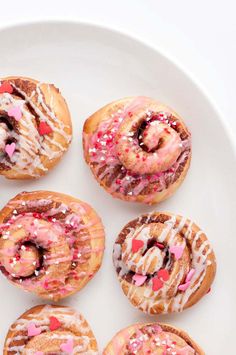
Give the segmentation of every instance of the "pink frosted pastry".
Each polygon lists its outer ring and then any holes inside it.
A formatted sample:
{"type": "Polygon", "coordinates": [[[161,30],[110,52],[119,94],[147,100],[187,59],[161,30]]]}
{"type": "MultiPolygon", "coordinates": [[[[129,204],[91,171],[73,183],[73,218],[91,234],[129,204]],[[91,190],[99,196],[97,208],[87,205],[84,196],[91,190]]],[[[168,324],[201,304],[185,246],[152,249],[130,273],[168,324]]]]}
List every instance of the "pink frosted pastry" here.
{"type": "Polygon", "coordinates": [[[128,201],[137,201],[152,204],[160,202],[174,193],[183,180],[189,167],[191,156],[191,139],[190,134],[181,117],[170,108],[148,97],[129,97],[111,103],[101,109],[88,118],[84,125],[83,138],[84,156],[98,182],[113,196],[128,201]]]}
{"type": "Polygon", "coordinates": [[[40,297],[57,301],[80,290],[94,275],[101,265],[104,248],[104,230],[100,218],[88,204],[73,197],[58,193],[45,191],[36,191],[34,192],[23,192],[8,202],[0,213],[0,256],[1,270],[11,283],[27,291],[35,292],[40,297]]]}
{"type": "Polygon", "coordinates": [[[134,324],[122,330],[115,335],[103,352],[103,355],[135,355],[133,354],[142,355],[203,355],[205,354],[195,341],[191,339],[189,335],[184,331],[167,324],[157,323],[145,323],[143,324],[134,324]]]}

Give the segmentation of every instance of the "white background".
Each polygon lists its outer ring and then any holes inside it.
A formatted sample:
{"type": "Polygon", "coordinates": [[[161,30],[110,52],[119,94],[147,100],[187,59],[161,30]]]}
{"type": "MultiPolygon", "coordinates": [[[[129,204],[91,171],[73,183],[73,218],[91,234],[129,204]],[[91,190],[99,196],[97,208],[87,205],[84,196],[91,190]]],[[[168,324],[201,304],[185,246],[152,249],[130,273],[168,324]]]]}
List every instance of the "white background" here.
{"type": "MultiPolygon", "coordinates": [[[[69,19],[94,23],[113,28],[132,35],[158,48],[176,62],[200,84],[222,112],[222,116],[236,142],[236,109],[234,105],[234,93],[236,53],[235,42],[235,6],[232,1],[192,0],[167,1],[139,0],[125,0],[44,1],[0,1],[0,26],[45,19],[69,19]]],[[[202,135],[200,139],[193,139],[194,149],[194,159],[186,181],[173,198],[161,204],[159,208],[190,216],[204,229],[213,241],[218,263],[217,277],[213,292],[198,305],[176,317],[167,316],[166,321],[186,329],[206,349],[214,349],[208,355],[222,355],[223,350],[231,348],[235,307],[235,285],[232,273],[235,256],[234,220],[235,182],[236,178],[233,169],[233,156],[225,134],[222,130],[214,111],[191,89],[193,105],[185,105],[185,97],[178,98],[175,81],[171,87],[169,83],[163,87],[158,86],[158,96],[161,92],[189,121],[191,131],[196,132],[195,137],[202,135]],[[198,112],[203,113],[198,121],[198,112]],[[218,344],[213,343],[212,339],[217,339],[218,344]]],[[[101,349],[116,331],[136,321],[144,319],[142,314],[131,307],[122,293],[111,266],[111,253],[114,239],[125,223],[148,209],[144,206],[135,206],[119,201],[114,201],[95,182],[83,161],[80,140],[75,138],[66,158],[46,177],[35,182],[27,183],[27,190],[44,189],[59,191],[78,196],[92,204],[102,217],[107,231],[107,247],[102,269],[91,283],[78,295],[63,302],[83,311],[99,341],[101,349]],[[106,299],[108,284],[110,298],[106,299]],[[91,302],[91,295],[95,295],[95,302],[91,302]],[[103,316],[103,328],[99,323],[103,316]],[[99,309],[103,299],[105,305],[99,309]],[[117,218],[113,218],[116,208],[117,218]]],[[[126,88],[121,80],[107,92],[106,87],[98,91],[96,86],[88,99],[87,94],[92,86],[83,69],[76,73],[80,78],[79,91],[71,90],[69,81],[60,76],[56,81],[68,98],[73,117],[85,117],[102,103],[109,102],[109,95],[114,98],[124,90],[133,92],[134,83],[128,83],[126,88]]],[[[1,71],[3,76],[8,74],[11,63],[17,63],[18,67],[28,71],[33,75],[40,62],[40,70],[54,83],[53,76],[60,72],[60,63],[44,61],[41,66],[40,48],[31,48],[32,41],[15,43],[9,38],[4,37],[5,49],[1,54],[1,71]],[[14,54],[8,63],[7,54],[8,50],[14,54]]],[[[0,321],[1,332],[0,338],[3,338],[10,322],[24,310],[40,302],[30,294],[18,291],[4,280],[0,285],[3,312],[0,321]]],[[[26,187],[26,182],[11,183],[1,180],[1,207],[7,202],[9,198],[26,187]]],[[[49,47],[49,57],[53,58],[52,54],[61,53],[61,48],[53,46],[49,47]]],[[[71,67],[72,79],[77,67],[71,62],[68,54],[68,63],[71,67]]],[[[117,76],[110,64],[107,77],[117,76]]],[[[65,33],[63,47],[67,44],[67,37],[65,33]]],[[[144,62],[144,55],[142,50],[140,63],[144,62]]],[[[45,43],[48,47],[52,43],[45,38],[45,43]]],[[[136,83],[144,85],[143,80],[137,79],[136,83]]],[[[63,53],[63,63],[67,61],[67,56],[63,53]]],[[[156,79],[152,76],[148,78],[151,83],[156,79]]],[[[191,101],[186,89],[186,99],[191,101]]],[[[80,132],[82,127],[76,127],[76,132],[80,132]]],[[[81,125],[83,121],[77,120],[76,124],[81,125]]],[[[98,63],[94,60],[96,73],[98,63]]],[[[126,73],[131,65],[127,63],[126,73]]],[[[166,82],[162,78],[158,84],[166,82]]],[[[75,79],[73,85],[78,85],[75,79]]]]}
{"type": "Polygon", "coordinates": [[[8,1],[0,0],[0,27],[10,23],[47,19],[69,19],[87,21],[112,27],[131,34],[159,48],[188,72],[205,88],[208,94],[218,106],[233,138],[236,139],[236,119],[235,92],[236,72],[235,68],[236,58],[236,23],[235,19],[236,5],[235,0],[200,0],[196,1],[186,0],[54,0],[40,0],[36,1],[30,0],[14,0],[8,1]]]}

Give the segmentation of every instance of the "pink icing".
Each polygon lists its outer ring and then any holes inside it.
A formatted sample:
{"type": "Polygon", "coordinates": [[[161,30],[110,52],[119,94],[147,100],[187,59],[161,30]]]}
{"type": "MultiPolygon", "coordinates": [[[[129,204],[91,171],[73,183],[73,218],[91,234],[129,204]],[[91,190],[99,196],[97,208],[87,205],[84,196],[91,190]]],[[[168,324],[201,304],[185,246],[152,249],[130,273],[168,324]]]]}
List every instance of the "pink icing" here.
{"type": "MultiPolygon", "coordinates": [[[[66,283],[66,278],[71,277],[77,280],[86,276],[90,278],[94,275],[89,275],[86,271],[80,272],[72,269],[60,278],[54,279],[48,271],[50,267],[64,263],[74,264],[79,266],[87,262],[90,253],[98,254],[103,253],[104,247],[95,247],[93,248],[89,245],[74,246],[79,234],[81,242],[89,241],[91,237],[87,231],[87,225],[82,224],[81,216],[74,213],[65,216],[65,220],[53,218],[58,213],[62,213],[68,209],[60,206],[59,209],[43,213],[22,213],[18,214],[16,210],[10,220],[0,226],[0,233],[3,239],[8,243],[9,247],[3,249],[1,255],[1,268],[4,273],[10,280],[29,290],[33,291],[37,286],[49,291],[54,289],[56,284],[58,293],[63,295],[70,291],[73,291],[73,287],[70,283],[66,283]],[[18,238],[18,242],[11,233],[19,229],[23,226],[25,236],[18,238]],[[62,240],[70,251],[65,255],[60,251],[60,244],[62,240]],[[40,265],[38,251],[40,248],[44,250],[43,259],[43,265],[40,265]],[[58,251],[54,254],[53,249],[57,246],[58,251]]],[[[99,239],[103,237],[100,229],[94,228],[94,232],[93,239],[99,239]]],[[[90,226],[96,226],[98,222],[97,215],[89,223],[90,226]]],[[[88,213],[86,208],[81,206],[80,213],[88,213]]],[[[44,205],[44,201],[39,200],[38,205],[44,205]]],[[[21,205],[25,205],[24,200],[21,205]]]]}
{"type": "MultiPolygon", "coordinates": [[[[121,172],[116,179],[112,180],[111,186],[107,187],[111,193],[119,193],[124,195],[128,195],[131,200],[135,200],[135,196],[139,195],[150,183],[154,183],[152,194],[164,190],[171,181],[174,181],[175,174],[180,164],[186,160],[189,155],[190,143],[190,139],[183,141],[180,140],[179,136],[174,129],[176,123],[167,112],[161,112],[156,116],[159,123],[158,130],[154,132],[151,125],[147,132],[153,139],[149,146],[156,145],[164,131],[165,125],[170,133],[162,148],[158,149],[158,154],[149,154],[145,152],[139,147],[138,142],[133,136],[122,135],[118,137],[119,132],[125,120],[135,115],[136,111],[140,109],[145,102],[146,98],[141,97],[134,100],[123,109],[113,114],[111,118],[101,122],[96,132],[93,134],[88,135],[84,132],[84,145],[85,149],[89,155],[90,162],[94,164],[93,169],[96,176],[101,180],[107,177],[112,177],[117,168],[122,166],[121,172]],[[132,162],[131,170],[127,169],[123,163],[123,156],[127,163],[132,162]],[[129,187],[131,184],[135,185],[130,192],[129,187]],[[147,174],[151,168],[154,169],[151,174],[147,174]],[[136,155],[132,160],[130,154],[136,155]]],[[[152,196],[149,194],[146,201],[148,203],[152,196]]]]}

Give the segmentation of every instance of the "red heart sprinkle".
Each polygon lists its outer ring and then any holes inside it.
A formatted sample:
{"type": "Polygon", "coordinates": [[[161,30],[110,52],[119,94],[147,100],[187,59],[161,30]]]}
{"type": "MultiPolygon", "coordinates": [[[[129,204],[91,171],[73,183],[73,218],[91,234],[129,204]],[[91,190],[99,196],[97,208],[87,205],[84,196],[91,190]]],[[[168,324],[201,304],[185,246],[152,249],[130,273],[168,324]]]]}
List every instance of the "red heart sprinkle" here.
{"type": "Polygon", "coordinates": [[[142,240],[133,239],[132,242],[132,252],[135,253],[140,249],[143,247],[144,243],[142,240]]]}
{"type": "Polygon", "coordinates": [[[159,249],[164,249],[165,247],[162,243],[156,242],[155,246],[156,245],[159,249]]]}
{"type": "Polygon", "coordinates": [[[52,128],[45,122],[40,122],[39,127],[39,134],[42,135],[47,135],[53,132],[52,128]]]}
{"type": "Polygon", "coordinates": [[[1,86],[0,87],[0,94],[3,93],[10,93],[10,95],[13,91],[13,87],[7,82],[3,82],[1,86]]]}
{"type": "Polygon", "coordinates": [[[169,280],[170,276],[168,271],[165,269],[160,269],[158,272],[158,277],[164,281],[165,281],[169,280]]]}
{"type": "Polygon", "coordinates": [[[50,319],[50,325],[49,327],[51,331],[53,331],[61,327],[61,323],[60,322],[57,318],[52,316],[53,317],[48,318],[50,319]]]}
{"type": "Polygon", "coordinates": [[[163,282],[157,277],[156,277],[152,279],[153,285],[152,284],[152,289],[153,291],[157,291],[163,287],[163,282]]]}

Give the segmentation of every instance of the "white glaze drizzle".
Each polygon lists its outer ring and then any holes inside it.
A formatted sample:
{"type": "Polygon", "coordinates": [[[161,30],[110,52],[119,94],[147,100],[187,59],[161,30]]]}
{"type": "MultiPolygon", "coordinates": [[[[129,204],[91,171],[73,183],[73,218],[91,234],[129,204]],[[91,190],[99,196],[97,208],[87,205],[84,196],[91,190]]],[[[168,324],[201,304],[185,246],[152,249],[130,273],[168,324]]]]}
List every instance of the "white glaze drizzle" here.
{"type": "MultiPolygon", "coordinates": [[[[195,272],[191,279],[189,287],[183,292],[178,290],[178,287],[184,275],[184,269],[182,269],[175,275],[175,279],[167,282],[163,286],[159,291],[155,292],[152,289],[151,278],[143,291],[144,297],[140,299],[139,308],[146,312],[150,313],[152,309],[155,313],[155,307],[159,305],[164,305],[164,314],[169,311],[178,312],[182,311],[192,295],[201,285],[205,277],[208,268],[211,264],[211,262],[208,258],[213,251],[208,240],[204,241],[198,249],[197,247],[197,243],[203,232],[200,230],[193,235],[192,222],[183,217],[181,218],[180,222],[176,225],[177,221],[176,216],[173,215],[164,223],[165,227],[157,239],[161,243],[167,242],[169,247],[173,245],[181,245],[185,247],[188,240],[192,242],[191,253],[191,265],[189,269],[193,268],[195,272]],[[184,236],[182,244],[175,244],[175,236],[179,233],[184,236]],[[174,292],[175,296],[170,298],[167,295],[170,285],[175,285],[174,292]],[[187,229],[184,234],[183,228],[187,229]]],[[[131,263],[125,264],[124,265],[121,245],[117,243],[114,246],[113,259],[115,268],[119,270],[118,276],[122,286],[125,281],[124,277],[130,270],[131,263]]],[[[136,229],[134,227],[126,236],[126,243],[129,239],[130,246],[124,252],[131,253],[131,243],[134,238],[144,241],[143,249],[145,250],[148,237],[148,233],[140,233],[140,230],[148,228],[149,218],[145,221],[146,227],[141,226],[136,229]]],[[[131,283],[127,293],[129,299],[136,299],[140,298],[136,294],[140,289],[131,283]]],[[[132,256],[130,260],[134,262],[136,256],[132,256]]],[[[156,266],[156,271],[161,268],[158,263],[156,266]]],[[[141,222],[138,220],[137,225],[141,222]]],[[[141,266],[138,264],[137,268],[141,266]]]]}
{"type": "MultiPolygon", "coordinates": [[[[53,110],[53,105],[49,108],[44,99],[41,89],[41,83],[36,84],[36,90],[32,92],[30,96],[27,96],[27,94],[12,82],[10,81],[11,86],[15,88],[24,98],[24,100],[15,97],[8,93],[5,93],[0,96],[0,106],[2,110],[7,112],[11,106],[19,106],[23,115],[19,123],[19,134],[13,131],[10,132],[10,136],[16,140],[16,150],[11,158],[2,157],[1,162],[3,164],[17,173],[23,174],[25,173],[29,174],[33,177],[40,177],[40,172],[47,172],[48,168],[45,163],[41,158],[44,157],[49,160],[59,159],[67,149],[67,147],[71,140],[71,135],[65,132],[70,127],[57,118],[53,110]],[[35,118],[25,104],[29,104],[34,110],[38,116],[41,122],[45,122],[52,128],[53,132],[61,136],[66,143],[63,145],[53,137],[45,136],[40,136],[35,122],[35,118]],[[35,105],[33,99],[37,100],[35,105]]],[[[52,98],[51,92],[50,85],[48,85],[49,94],[52,98]]]]}

